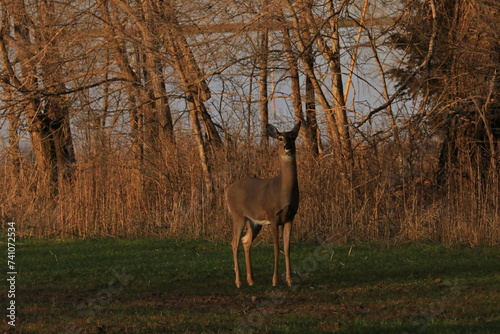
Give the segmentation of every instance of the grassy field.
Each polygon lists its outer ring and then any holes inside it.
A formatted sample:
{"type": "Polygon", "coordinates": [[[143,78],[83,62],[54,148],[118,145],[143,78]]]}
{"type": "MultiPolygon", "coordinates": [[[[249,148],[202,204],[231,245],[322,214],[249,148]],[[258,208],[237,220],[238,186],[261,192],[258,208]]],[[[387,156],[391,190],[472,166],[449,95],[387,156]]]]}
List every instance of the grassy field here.
{"type": "MultiPolygon", "coordinates": [[[[423,244],[400,246],[363,245],[343,246],[312,244],[295,244],[292,253],[296,285],[290,288],[284,285],[276,288],[271,287],[272,263],[272,247],[266,243],[257,244],[253,252],[256,286],[235,289],[231,253],[229,244],[199,241],[165,240],[22,240],[17,243],[16,258],[17,274],[16,289],[16,328],[9,327],[6,320],[6,284],[2,285],[2,321],[0,332],[33,333],[333,333],[500,333],[500,253],[498,248],[447,247],[434,244],[423,244]]],[[[3,253],[6,259],[6,244],[2,243],[3,253]]]]}

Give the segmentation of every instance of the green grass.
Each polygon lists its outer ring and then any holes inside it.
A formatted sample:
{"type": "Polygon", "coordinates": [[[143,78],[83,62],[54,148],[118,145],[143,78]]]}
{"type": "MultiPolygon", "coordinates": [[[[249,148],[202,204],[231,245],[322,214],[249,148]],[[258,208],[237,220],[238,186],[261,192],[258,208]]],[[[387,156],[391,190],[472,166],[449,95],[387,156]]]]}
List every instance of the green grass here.
{"type": "MultiPolygon", "coordinates": [[[[272,247],[264,242],[255,246],[253,253],[256,286],[235,289],[230,246],[226,243],[176,240],[22,240],[17,244],[16,263],[18,272],[16,286],[17,324],[15,331],[7,325],[3,313],[0,330],[19,333],[311,333],[496,333],[500,331],[500,251],[495,247],[473,248],[459,246],[449,247],[433,244],[423,244],[388,247],[375,244],[354,246],[320,246],[316,244],[293,244],[292,256],[296,285],[290,288],[284,285],[271,288],[272,264],[272,247]]],[[[5,283],[2,287],[2,311],[6,309],[5,283]]],[[[6,244],[2,243],[2,253],[6,259],[6,244]]]]}

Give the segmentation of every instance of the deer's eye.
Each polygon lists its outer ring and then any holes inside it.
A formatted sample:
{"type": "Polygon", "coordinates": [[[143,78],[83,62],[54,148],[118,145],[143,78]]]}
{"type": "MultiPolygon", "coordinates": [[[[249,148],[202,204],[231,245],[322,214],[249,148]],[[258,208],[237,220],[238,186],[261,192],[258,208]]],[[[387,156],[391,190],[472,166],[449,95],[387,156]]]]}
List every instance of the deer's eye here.
{"type": "Polygon", "coordinates": [[[277,139],[280,141],[283,141],[284,138],[281,136],[280,135],[277,139]]]}

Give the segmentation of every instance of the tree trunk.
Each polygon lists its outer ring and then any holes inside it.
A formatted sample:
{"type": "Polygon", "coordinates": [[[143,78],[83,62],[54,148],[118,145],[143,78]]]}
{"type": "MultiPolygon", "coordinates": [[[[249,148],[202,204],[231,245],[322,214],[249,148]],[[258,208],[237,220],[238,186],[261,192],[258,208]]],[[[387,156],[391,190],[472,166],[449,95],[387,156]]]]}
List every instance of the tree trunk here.
{"type": "Polygon", "coordinates": [[[333,8],[330,13],[332,22],[332,36],[331,53],[325,52],[332,56],[330,61],[332,80],[332,93],[334,101],[334,107],[333,112],[335,116],[340,137],[341,150],[340,152],[342,159],[345,163],[346,173],[350,173],[353,169],[354,161],[349,128],[349,123],[346,110],[344,91],[341,72],[339,35],[338,24],[338,15],[334,15],[333,8]]]}
{"type": "MultiPolygon", "coordinates": [[[[9,123],[9,140],[8,155],[10,175],[15,183],[19,178],[21,174],[20,172],[21,168],[21,152],[19,144],[20,138],[18,134],[20,123],[19,114],[14,112],[13,108],[8,108],[12,110],[7,110],[7,119],[9,123]]],[[[4,92],[7,91],[4,86],[4,92]]]]}
{"type": "Polygon", "coordinates": [[[339,17],[331,0],[328,2],[329,8],[329,14],[332,33],[331,37],[332,41],[330,47],[321,35],[315,23],[310,4],[306,5],[307,10],[304,10],[305,17],[311,35],[314,36],[320,52],[327,61],[330,69],[332,80],[333,110],[327,110],[327,120],[330,131],[333,132],[332,137],[338,137],[339,150],[340,156],[344,165],[345,173],[351,171],[354,163],[349,128],[349,124],[345,104],[344,91],[341,74],[340,51],[338,24],[339,17]]]}
{"type": "MultiPolygon", "coordinates": [[[[21,154],[19,144],[19,139],[18,132],[20,125],[20,112],[16,112],[15,106],[11,105],[15,98],[15,90],[13,87],[19,86],[19,83],[16,77],[11,63],[9,57],[6,44],[6,29],[0,29],[0,56],[1,56],[3,69],[6,73],[0,85],[4,93],[4,99],[7,103],[4,107],[9,125],[9,139],[8,156],[10,173],[14,181],[18,180],[21,163],[21,154]]],[[[6,15],[2,19],[2,25],[4,26],[8,25],[8,19],[6,15]]]]}
{"type": "Polygon", "coordinates": [[[268,147],[269,143],[268,137],[266,133],[266,128],[269,122],[269,115],[268,92],[268,61],[269,45],[268,33],[267,29],[261,33],[260,47],[258,55],[259,77],[259,96],[260,116],[261,138],[261,144],[264,148],[268,147]]]}
{"type": "MultiPolygon", "coordinates": [[[[306,114],[307,128],[310,144],[311,150],[314,154],[318,154],[322,151],[321,138],[317,122],[316,112],[316,108],[315,89],[311,78],[306,75],[305,84],[305,94],[306,102],[305,100],[306,114]]],[[[314,62],[313,56],[309,54],[305,56],[305,61],[309,63],[308,67],[312,67],[314,62]]]]}
{"type": "MultiPolygon", "coordinates": [[[[314,20],[310,12],[311,8],[310,7],[311,3],[307,1],[303,1],[298,5],[301,16],[296,11],[291,2],[287,1],[287,6],[292,18],[293,27],[294,27],[295,38],[298,42],[301,59],[305,69],[306,78],[308,78],[318,100],[326,115],[327,123],[329,131],[329,135],[333,148],[341,147],[341,143],[340,132],[335,115],[332,111],[332,108],[321,87],[321,85],[314,72],[314,62],[311,62],[311,58],[307,56],[311,54],[310,50],[312,46],[313,39],[313,35],[317,42],[321,37],[316,26],[314,24],[314,20]]],[[[317,43],[321,45],[318,41],[317,43]]]]}
{"type": "MultiPolygon", "coordinates": [[[[36,161],[39,180],[39,188],[46,188],[50,187],[53,193],[57,193],[60,183],[67,180],[71,180],[74,172],[74,165],[76,161],[70,126],[70,107],[65,94],[67,90],[64,84],[63,62],[60,55],[56,30],[58,29],[56,16],[51,1],[40,1],[38,10],[44,14],[35,18],[28,15],[23,1],[19,0],[4,6],[3,10],[8,11],[12,18],[11,23],[4,20],[5,25],[13,24],[14,39],[18,42],[14,45],[19,60],[22,79],[16,78],[8,59],[8,53],[4,57],[4,63],[7,67],[12,82],[27,102],[24,108],[27,116],[28,128],[36,161]],[[38,78],[44,79],[39,82],[38,78]]],[[[7,49],[3,40],[2,49],[7,49]]]]}
{"type": "MultiPolygon", "coordinates": [[[[122,31],[123,27],[118,23],[118,19],[112,15],[118,13],[116,7],[111,7],[111,3],[105,0],[100,0],[101,4],[99,8],[101,13],[108,25],[106,31],[109,37],[113,56],[115,62],[120,71],[120,75],[126,80],[126,88],[129,106],[129,119],[131,138],[131,150],[133,158],[133,164],[138,172],[142,168],[144,155],[143,145],[144,141],[141,133],[143,126],[142,106],[147,103],[144,99],[145,95],[140,89],[140,79],[130,64],[126,50],[125,33],[122,31]]],[[[134,174],[139,178],[139,172],[134,174]]]]}
{"type": "MultiPolygon", "coordinates": [[[[315,100],[314,87],[313,87],[310,79],[306,76],[306,115],[305,120],[302,108],[302,100],[300,86],[298,61],[296,55],[294,54],[291,42],[289,29],[284,28],[283,26],[282,31],[284,39],[284,48],[290,72],[290,76],[292,93],[293,105],[296,118],[303,121],[303,125],[301,128],[304,134],[304,140],[310,152],[316,157],[319,153],[317,135],[317,126],[315,104],[315,100]]],[[[312,58],[309,54],[306,57],[312,58]]]]}
{"type": "Polygon", "coordinates": [[[205,188],[211,201],[214,197],[215,193],[214,183],[212,177],[211,170],[208,157],[204,139],[203,140],[203,135],[197,114],[197,111],[193,101],[189,102],[191,106],[190,111],[190,117],[192,125],[194,135],[197,143],[198,153],[200,157],[203,174],[203,179],[205,184],[205,188]]]}
{"type": "Polygon", "coordinates": [[[174,7],[168,0],[164,5],[164,20],[166,27],[165,31],[166,37],[166,46],[173,60],[171,64],[176,70],[189,103],[195,109],[197,118],[201,120],[204,126],[208,141],[213,148],[218,148],[222,147],[222,140],[213,121],[204,104],[211,96],[210,90],[206,81],[205,76],[199,67],[188,43],[179,26],[174,7]]]}

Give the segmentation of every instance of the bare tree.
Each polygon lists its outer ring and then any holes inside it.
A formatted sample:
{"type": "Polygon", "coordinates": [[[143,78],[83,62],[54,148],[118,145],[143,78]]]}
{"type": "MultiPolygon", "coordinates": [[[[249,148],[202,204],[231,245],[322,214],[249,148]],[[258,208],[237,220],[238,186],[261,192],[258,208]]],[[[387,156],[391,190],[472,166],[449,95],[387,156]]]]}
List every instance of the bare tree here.
{"type": "Polygon", "coordinates": [[[442,3],[436,3],[435,8],[422,1],[412,1],[408,3],[408,13],[415,13],[405,17],[404,30],[396,36],[398,43],[410,48],[407,59],[407,67],[393,72],[404,83],[411,74],[415,79],[407,86],[413,94],[418,94],[423,105],[433,111],[426,116],[440,132],[443,137],[437,175],[438,183],[444,185],[456,175],[466,175],[474,179],[483,179],[487,174],[487,170],[496,170],[498,154],[498,134],[493,130],[500,126],[499,105],[495,102],[498,89],[499,52],[498,47],[498,21],[499,7],[490,2],[467,0],[458,0],[442,3]],[[434,37],[436,41],[432,61],[426,63],[426,67],[414,75],[411,69],[426,54],[422,50],[422,45],[426,45],[434,37]],[[452,172],[468,165],[473,161],[479,161],[481,168],[459,173],[452,172]],[[431,30],[434,25],[439,32],[436,38],[431,30]],[[437,23],[428,24],[433,21],[437,23]]]}
{"type": "Polygon", "coordinates": [[[5,79],[4,83],[15,90],[15,94],[9,88],[11,98],[15,95],[17,100],[22,103],[22,108],[26,114],[26,119],[36,161],[40,184],[42,188],[52,186],[52,190],[57,191],[59,183],[72,178],[74,164],[76,160],[70,125],[70,106],[68,101],[63,57],[60,39],[64,33],[66,25],[61,20],[57,6],[52,2],[43,0],[30,4],[31,8],[27,8],[23,0],[8,2],[2,2],[2,55],[5,79]]]}
{"type": "MultiPolygon", "coordinates": [[[[302,120],[304,137],[307,146],[313,155],[319,154],[318,128],[316,114],[316,105],[314,89],[311,78],[305,75],[305,118],[302,106],[302,96],[301,92],[299,59],[303,59],[308,65],[307,68],[314,68],[314,56],[311,48],[305,50],[301,53],[294,50],[293,36],[291,32],[291,28],[284,24],[281,27],[282,32],[284,49],[290,73],[290,83],[292,94],[293,103],[295,115],[298,120],[302,120]]],[[[303,40],[311,40],[307,29],[302,29],[302,31],[296,33],[295,36],[303,36],[303,40]]],[[[283,12],[281,19],[283,23],[288,19],[283,12]]]]}
{"type": "Polygon", "coordinates": [[[317,20],[313,14],[313,2],[307,0],[299,2],[295,5],[288,1],[286,4],[288,13],[291,17],[294,27],[297,32],[295,37],[299,44],[300,50],[303,55],[302,60],[308,80],[310,80],[310,84],[314,89],[317,97],[326,115],[330,136],[334,146],[340,154],[341,160],[345,165],[344,172],[348,171],[353,162],[353,155],[349,130],[349,123],[345,106],[344,90],[341,76],[340,55],[340,49],[338,29],[338,22],[341,9],[337,10],[332,2],[327,2],[328,10],[328,19],[330,35],[329,39],[325,38],[324,23],[317,20]],[[326,61],[330,70],[332,83],[331,90],[332,101],[330,102],[326,95],[323,91],[322,86],[317,77],[310,57],[306,56],[313,43],[317,45],[318,50],[326,61]],[[306,32],[298,33],[304,31],[304,27],[306,32]]]}

